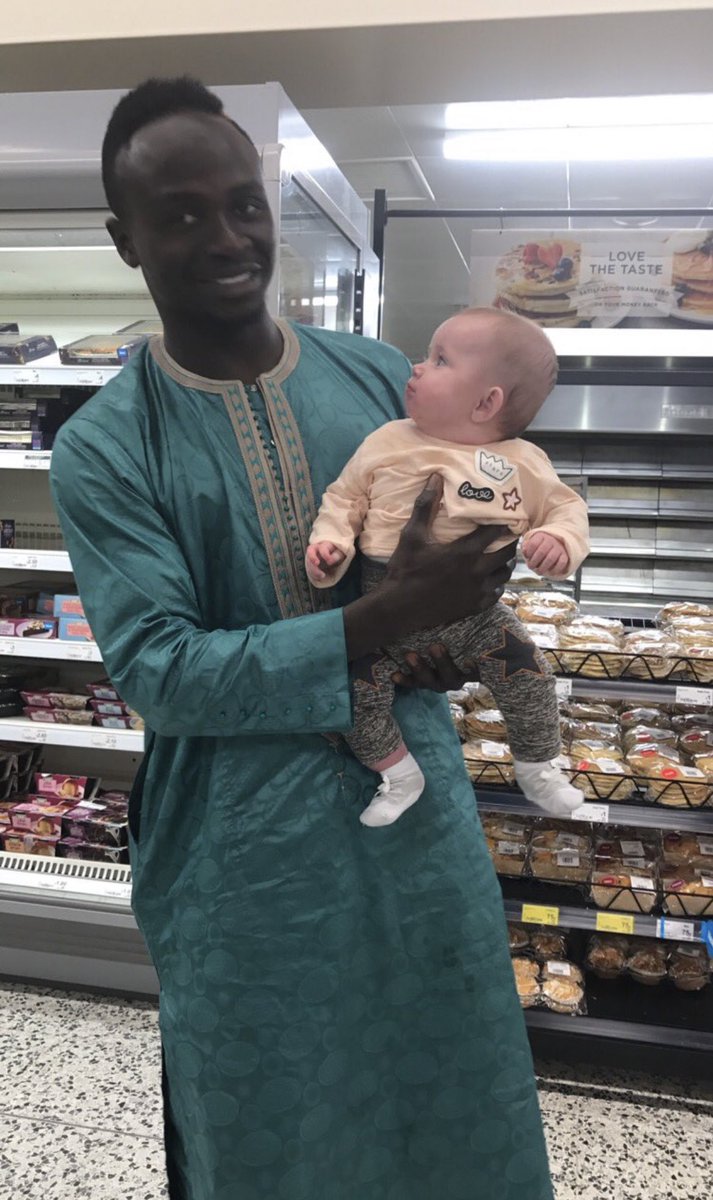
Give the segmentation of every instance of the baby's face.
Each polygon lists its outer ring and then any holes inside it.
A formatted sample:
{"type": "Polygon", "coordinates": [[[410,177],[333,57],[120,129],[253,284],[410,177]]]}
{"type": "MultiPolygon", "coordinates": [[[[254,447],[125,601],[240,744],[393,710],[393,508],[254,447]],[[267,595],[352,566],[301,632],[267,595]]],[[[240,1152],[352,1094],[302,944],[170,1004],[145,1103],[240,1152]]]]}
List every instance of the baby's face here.
{"type": "Polygon", "coordinates": [[[499,361],[498,334],[493,322],[486,318],[458,315],[444,322],[435,332],[425,361],[414,366],[405,394],[405,410],[421,431],[430,436],[457,443],[472,442],[475,428],[472,418],[474,404],[494,387],[502,386],[502,372],[499,361]]]}

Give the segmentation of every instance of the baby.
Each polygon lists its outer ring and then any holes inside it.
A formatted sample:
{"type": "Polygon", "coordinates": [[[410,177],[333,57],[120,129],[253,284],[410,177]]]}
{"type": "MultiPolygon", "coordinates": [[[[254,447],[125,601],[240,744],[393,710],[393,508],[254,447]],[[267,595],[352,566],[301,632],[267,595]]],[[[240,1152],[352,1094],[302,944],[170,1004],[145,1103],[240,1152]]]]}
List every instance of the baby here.
{"type": "MultiPolygon", "coordinates": [[[[563,579],[580,565],[589,551],[587,504],[559,479],[545,453],[521,437],[556,383],[557,361],[552,345],[540,328],[525,318],[492,309],[473,307],[453,317],[436,329],[426,361],[415,366],[404,397],[408,419],[388,423],[367,437],[324,496],[305,559],[308,575],[315,587],[331,587],[344,575],[355,555],[355,540],[359,540],[364,591],[379,586],[419,493],[432,473],[440,473],[444,482],[443,497],[431,534],[440,543],[457,539],[483,524],[505,525],[522,538],[523,557],[534,572],[553,579],[563,579]]],[[[346,739],[357,759],[382,776],[382,783],[359,819],[367,826],[388,826],[417,801],[425,786],[424,776],[407,747],[391,711],[395,689],[392,677],[411,650],[425,655],[431,645],[442,642],[461,671],[477,662],[481,680],[491,689],[506,720],[516,779],[527,798],[551,814],[566,816],[585,799],[552,761],[560,752],[559,719],[554,680],[543,657],[512,612],[500,602],[486,613],[419,633],[354,666],[354,728],[346,739]]]]}

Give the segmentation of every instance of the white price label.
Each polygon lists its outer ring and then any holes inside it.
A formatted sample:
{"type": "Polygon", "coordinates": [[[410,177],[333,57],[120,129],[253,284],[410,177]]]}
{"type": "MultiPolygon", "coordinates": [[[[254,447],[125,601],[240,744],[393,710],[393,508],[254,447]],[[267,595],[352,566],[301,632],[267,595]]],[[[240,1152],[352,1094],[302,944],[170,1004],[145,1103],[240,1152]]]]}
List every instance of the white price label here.
{"type": "Polygon", "coordinates": [[[109,899],[117,899],[130,901],[132,892],[131,884],[105,884],[102,888],[102,897],[109,899]]]}
{"type": "Polygon", "coordinates": [[[77,643],[68,645],[67,650],[67,659],[74,661],[92,661],[93,655],[94,645],[77,643]]]}
{"type": "Polygon", "coordinates": [[[602,804],[584,803],[570,814],[571,819],[579,821],[585,821],[593,823],[609,824],[610,805],[602,804]]]}
{"type": "Polygon", "coordinates": [[[558,678],[555,680],[556,694],[559,699],[564,699],[570,697],[572,694],[572,679],[566,678],[558,678]]]}
{"type": "Polygon", "coordinates": [[[624,855],[630,857],[642,857],[644,854],[644,847],[642,841],[631,841],[623,840],[619,842],[624,855]]]}
{"type": "Polygon", "coordinates": [[[676,704],[690,704],[696,706],[713,706],[713,688],[698,687],[690,686],[676,686],[676,704]]]}
{"type": "Polygon", "coordinates": [[[116,749],[118,746],[118,739],[116,734],[106,733],[93,734],[91,738],[91,746],[106,749],[116,749]]]}
{"type": "Polygon", "coordinates": [[[26,742],[44,744],[48,742],[48,728],[39,725],[22,729],[22,740],[26,742]]]}
{"type": "Polygon", "coordinates": [[[66,878],[53,876],[39,876],[33,881],[35,885],[44,890],[59,891],[67,891],[70,886],[70,880],[66,878]]]}
{"type": "Polygon", "coordinates": [[[632,890],[637,890],[654,891],[655,889],[653,880],[649,878],[632,874],[630,877],[630,886],[632,890]]]}
{"type": "Polygon", "coordinates": [[[569,963],[556,961],[548,961],[546,965],[546,971],[550,976],[569,977],[571,976],[571,967],[569,963]]]}
{"type": "Polygon", "coordinates": [[[672,920],[668,918],[659,918],[657,922],[657,936],[662,939],[669,940],[694,941],[698,941],[694,922],[688,921],[672,920]]]}
{"type": "Polygon", "coordinates": [[[16,555],[11,558],[11,565],[13,568],[37,570],[39,561],[37,555],[16,555]]]}
{"type": "Polygon", "coordinates": [[[104,382],[104,373],[100,371],[92,371],[77,375],[77,383],[84,385],[92,385],[101,386],[104,382]]]}
{"type": "Polygon", "coordinates": [[[36,470],[49,469],[51,458],[50,452],[38,452],[34,453],[26,452],[23,456],[23,468],[30,470],[36,470]]]}
{"type": "Polygon", "coordinates": [[[36,370],[24,370],[22,371],[15,371],[13,378],[13,382],[17,385],[25,385],[40,384],[40,373],[36,370]]]}
{"type": "Polygon", "coordinates": [[[16,654],[16,640],[11,638],[0,639],[0,656],[11,656],[16,654]]]}

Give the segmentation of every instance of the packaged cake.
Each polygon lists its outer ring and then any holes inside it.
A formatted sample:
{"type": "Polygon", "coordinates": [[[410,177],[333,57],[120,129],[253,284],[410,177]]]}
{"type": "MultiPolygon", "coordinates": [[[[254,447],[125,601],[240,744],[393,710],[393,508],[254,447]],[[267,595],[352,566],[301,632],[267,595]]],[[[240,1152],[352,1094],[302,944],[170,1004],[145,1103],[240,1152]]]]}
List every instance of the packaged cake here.
{"type": "Polygon", "coordinates": [[[62,363],[69,365],[99,366],[104,365],[121,365],[138,352],[147,340],[145,335],[128,336],[120,334],[103,334],[84,337],[61,348],[59,352],[62,363]]]}
{"type": "Polygon", "coordinates": [[[48,356],[56,351],[56,344],[52,335],[23,335],[12,333],[0,333],[0,364],[25,364],[40,358],[48,356]]]}

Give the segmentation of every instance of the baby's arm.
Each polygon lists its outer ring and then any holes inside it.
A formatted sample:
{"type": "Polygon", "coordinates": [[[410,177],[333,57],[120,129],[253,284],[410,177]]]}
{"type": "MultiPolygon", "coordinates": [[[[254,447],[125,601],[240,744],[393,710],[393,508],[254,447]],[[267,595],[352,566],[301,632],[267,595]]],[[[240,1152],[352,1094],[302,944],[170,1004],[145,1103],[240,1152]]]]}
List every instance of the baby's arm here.
{"type": "Polygon", "coordinates": [[[590,550],[587,506],[583,499],[559,479],[546,455],[542,454],[542,464],[538,464],[537,476],[542,498],[531,529],[523,538],[523,554],[529,567],[539,574],[555,579],[563,579],[578,569],[590,550]]]}
{"type": "Polygon", "coordinates": [[[306,569],[313,586],[321,588],[334,586],[345,574],[355,555],[355,543],[361,531],[369,503],[368,498],[371,476],[361,447],[348,462],[337,480],[329,486],[323,497],[320,509],[311,532],[306,559],[306,569]]]}

